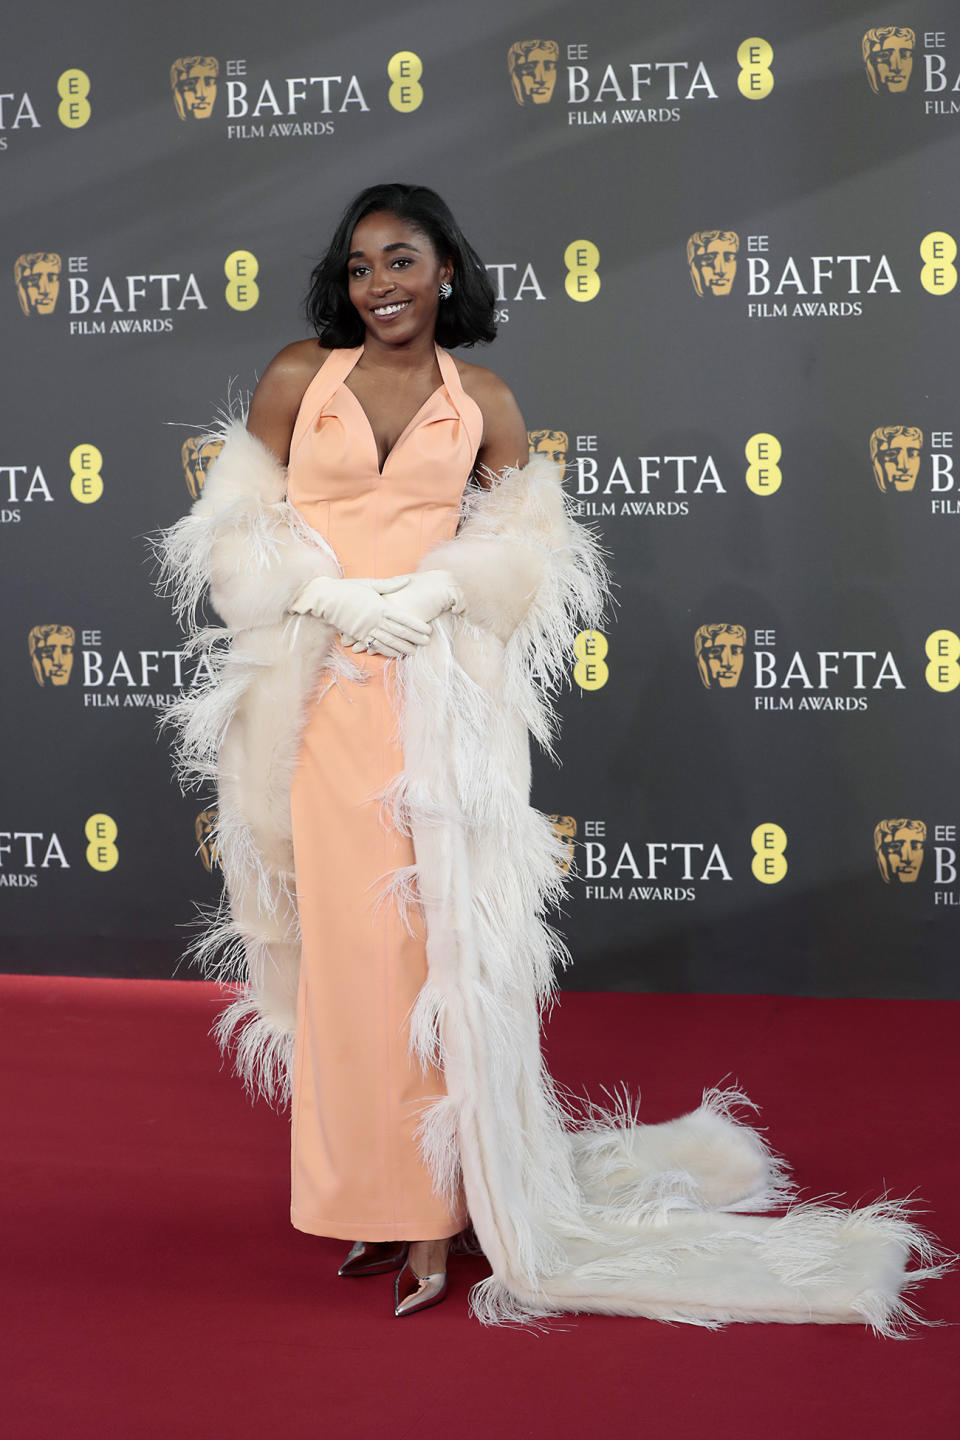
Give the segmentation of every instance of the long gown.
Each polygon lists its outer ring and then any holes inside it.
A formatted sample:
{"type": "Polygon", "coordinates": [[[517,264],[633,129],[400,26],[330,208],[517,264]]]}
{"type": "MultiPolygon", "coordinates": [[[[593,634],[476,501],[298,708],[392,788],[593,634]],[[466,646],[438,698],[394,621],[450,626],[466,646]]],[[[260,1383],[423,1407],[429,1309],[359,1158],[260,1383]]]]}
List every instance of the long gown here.
{"type": "MultiPolygon", "coordinates": [[[[462,1188],[452,1209],[436,1195],[413,1136],[425,1105],[445,1092],[443,1072],[433,1066],[426,1074],[407,1055],[409,1011],[427,975],[423,918],[415,905],[403,915],[393,896],[383,903],[382,882],[389,871],[415,863],[412,839],[392,828],[377,796],[404,769],[388,672],[401,661],[349,651],[364,679],[322,678],[303,735],[290,795],[302,949],[293,1073],[291,1145],[291,1222],[301,1231],[350,1240],[431,1239],[455,1235],[468,1223],[462,1188]]],[[[305,392],[292,436],[287,495],[304,520],[328,540],[348,577],[387,577],[413,570],[428,548],[453,536],[483,428],[479,407],[464,393],[453,357],[436,347],[443,383],[410,420],[380,469],[377,443],[364,409],[344,381],[363,352],[362,348],[333,350],[305,392]]]]}

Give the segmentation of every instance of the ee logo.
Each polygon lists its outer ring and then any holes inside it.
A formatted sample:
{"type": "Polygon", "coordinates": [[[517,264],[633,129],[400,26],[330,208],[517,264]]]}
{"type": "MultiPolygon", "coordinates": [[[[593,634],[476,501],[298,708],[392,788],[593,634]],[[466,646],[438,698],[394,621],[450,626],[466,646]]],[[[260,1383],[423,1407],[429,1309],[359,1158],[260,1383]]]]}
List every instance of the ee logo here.
{"type": "Polygon", "coordinates": [[[960,638],[954,631],[942,629],[930,634],[926,640],[925,651],[929,662],[925,671],[925,677],[928,685],[936,691],[944,693],[955,690],[960,683],[960,638]]]}
{"type": "Polygon", "coordinates": [[[419,83],[423,72],[422,62],[416,52],[402,51],[394,54],[388,62],[387,73],[392,83],[388,91],[388,99],[391,106],[399,112],[408,113],[417,109],[423,101],[423,89],[419,83]]]}
{"type": "Polygon", "coordinates": [[[228,281],[225,291],[225,297],[229,306],[238,311],[246,311],[252,309],[259,301],[259,288],[255,281],[259,270],[259,263],[256,256],[248,250],[236,250],[229,255],[224,264],[224,271],[228,281]]]}
{"type": "Polygon", "coordinates": [[[565,289],[570,298],[579,302],[586,302],[594,299],[600,288],[600,279],[597,272],[600,257],[598,248],[590,240],[577,240],[569,244],[564,251],[564,263],[566,267],[565,289]]]}
{"type": "Polygon", "coordinates": [[[787,873],[788,865],[784,855],[787,844],[786,832],[776,823],[766,823],[756,827],[751,836],[751,846],[754,852],[751,869],[755,879],[765,884],[775,884],[780,882],[787,873]]]}
{"type": "Polygon", "coordinates": [[[579,633],[574,641],[573,650],[576,662],[574,668],[574,681],[583,690],[597,690],[607,683],[609,676],[609,670],[605,660],[609,647],[605,634],[596,630],[587,630],[579,633]]]}
{"type": "Polygon", "coordinates": [[[754,493],[760,496],[765,496],[775,493],[781,485],[782,475],[778,463],[782,454],[781,446],[777,438],[771,434],[759,433],[749,438],[745,446],[745,455],[749,463],[745,478],[748,488],[754,493]]]}
{"type": "Polygon", "coordinates": [[[953,237],[945,232],[930,232],[923,239],[920,246],[920,254],[924,262],[921,272],[921,283],[928,292],[938,296],[950,293],[957,283],[957,269],[953,263],[957,255],[957,244],[953,237]]]}
{"type": "Polygon", "coordinates": [[[98,448],[91,444],[77,444],[70,453],[69,462],[71,472],[70,491],[76,502],[84,504],[95,503],[102,495],[104,486],[100,472],[103,462],[102,455],[98,448]]]}
{"type": "Polygon", "coordinates": [[[119,853],[115,843],[118,833],[118,828],[113,818],[104,813],[96,813],[87,819],[84,829],[84,833],[88,843],[86,850],[86,859],[91,868],[103,872],[113,869],[118,863],[119,853]]]}
{"type": "Polygon", "coordinates": [[[758,37],[752,37],[742,42],[737,51],[737,60],[740,70],[737,81],[738,89],[745,98],[756,100],[764,98],[770,94],[774,85],[774,77],[770,67],[773,57],[773,50],[768,41],[758,37]]]}
{"type": "Polygon", "coordinates": [[[68,69],[59,76],[57,83],[57,92],[61,98],[57,113],[60,123],[68,128],[82,128],[91,118],[91,106],[87,98],[90,90],[90,80],[85,72],[79,69],[68,69]]]}

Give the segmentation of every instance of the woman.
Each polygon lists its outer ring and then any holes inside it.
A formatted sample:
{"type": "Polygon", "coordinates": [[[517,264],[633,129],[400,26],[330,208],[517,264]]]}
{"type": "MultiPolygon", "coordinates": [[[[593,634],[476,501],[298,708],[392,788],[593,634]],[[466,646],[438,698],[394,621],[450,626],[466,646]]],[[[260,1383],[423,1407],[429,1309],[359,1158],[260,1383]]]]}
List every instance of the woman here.
{"type": "Polygon", "coordinates": [[[217,779],[218,837],[229,905],[196,949],[207,973],[233,982],[237,993],[216,1027],[252,1090],[292,1103],[292,1222],[302,1230],[354,1240],[341,1274],[396,1270],[395,1314],[409,1315],[444,1296],[446,1244],[470,1220],[494,1272],[470,1292],[474,1312],[486,1322],[529,1321],[566,1310],[600,1310],[715,1325],[725,1320],[864,1322],[892,1334],[910,1312],[902,1291],[942,1268],[929,1241],[890,1200],[853,1213],[804,1205],[775,1220],[758,1214],[790,1197],[784,1168],[730,1110],[746,1097],[709,1090],[698,1109],[666,1125],[640,1126],[631,1105],[580,1110],[558,1094],[539,1053],[539,1019],[566,950],[542,916],[563,893],[562,843],[529,803],[529,733],[550,749],[555,688],[566,678],[575,634],[599,623],[607,583],[595,537],[572,517],[555,464],[528,454],[524,421],[504,382],[440,348],[492,338],[493,297],[481,265],[442,201],[424,187],[393,185],[367,189],[349,206],[314,277],[308,309],[320,339],[287,346],[267,368],[243,424],[226,423],[223,448],[191,513],[165,534],[160,552],[181,613],[192,616],[206,586],[226,628],[194,632],[212,667],[210,686],[174,707],[183,775],[217,779]]]}

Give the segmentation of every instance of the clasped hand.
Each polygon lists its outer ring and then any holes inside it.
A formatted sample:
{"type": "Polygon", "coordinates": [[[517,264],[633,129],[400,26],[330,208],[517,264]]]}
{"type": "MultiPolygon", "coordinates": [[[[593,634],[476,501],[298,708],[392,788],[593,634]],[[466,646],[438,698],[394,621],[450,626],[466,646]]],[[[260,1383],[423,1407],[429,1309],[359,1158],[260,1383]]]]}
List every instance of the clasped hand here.
{"type": "Polygon", "coordinates": [[[294,614],[312,613],[324,619],[340,632],[342,643],[353,646],[355,651],[379,653],[390,659],[408,655],[431,638],[433,620],[447,609],[460,610],[460,598],[451,576],[442,570],[381,578],[339,579],[319,577],[309,582],[289,607],[294,614]]]}

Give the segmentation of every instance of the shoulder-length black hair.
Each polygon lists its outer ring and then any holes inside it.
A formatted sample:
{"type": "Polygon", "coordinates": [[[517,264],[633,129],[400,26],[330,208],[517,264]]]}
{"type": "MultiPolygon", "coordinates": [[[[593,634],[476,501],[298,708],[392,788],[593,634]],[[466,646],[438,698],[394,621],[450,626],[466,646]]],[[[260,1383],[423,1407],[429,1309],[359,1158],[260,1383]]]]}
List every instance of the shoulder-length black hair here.
{"type": "Polygon", "coordinates": [[[438,307],[436,341],[445,348],[492,341],[495,337],[495,294],[482,262],[464,236],[447,205],[433,190],[422,186],[394,183],[370,186],[349,202],[325,254],[312,272],[310,289],[305,302],[306,317],[318,334],[320,343],[329,348],[357,347],[364,341],[364,325],[348,296],[347,262],[351,237],[357,224],[371,213],[388,212],[407,222],[430,240],[439,258],[453,262],[453,294],[438,307]]]}

